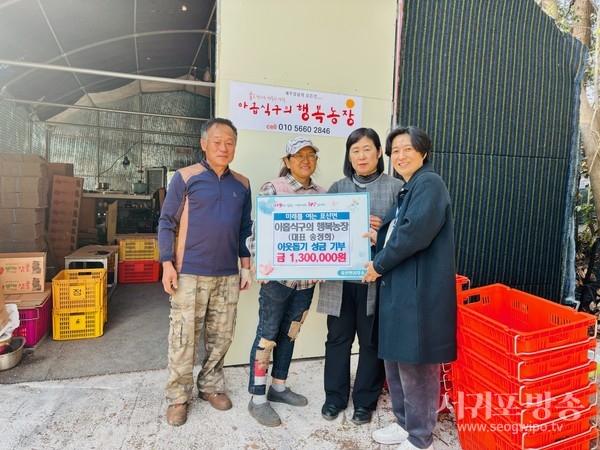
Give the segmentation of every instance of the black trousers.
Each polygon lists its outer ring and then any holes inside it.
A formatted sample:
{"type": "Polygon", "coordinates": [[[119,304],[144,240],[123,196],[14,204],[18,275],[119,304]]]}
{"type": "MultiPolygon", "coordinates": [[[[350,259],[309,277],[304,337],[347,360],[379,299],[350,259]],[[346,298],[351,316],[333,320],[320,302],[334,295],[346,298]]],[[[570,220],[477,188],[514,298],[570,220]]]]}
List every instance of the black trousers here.
{"type": "Polygon", "coordinates": [[[357,334],[359,345],[359,357],[352,395],[354,407],[365,407],[375,410],[385,379],[384,362],[378,358],[376,345],[371,342],[371,335],[374,316],[366,316],[367,292],[367,284],[343,282],[343,291],[341,312],[339,318],[328,314],[327,321],[328,332],[326,343],[324,376],[325,402],[346,409],[350,395],[350,361],[352,345],[357,334]]]}

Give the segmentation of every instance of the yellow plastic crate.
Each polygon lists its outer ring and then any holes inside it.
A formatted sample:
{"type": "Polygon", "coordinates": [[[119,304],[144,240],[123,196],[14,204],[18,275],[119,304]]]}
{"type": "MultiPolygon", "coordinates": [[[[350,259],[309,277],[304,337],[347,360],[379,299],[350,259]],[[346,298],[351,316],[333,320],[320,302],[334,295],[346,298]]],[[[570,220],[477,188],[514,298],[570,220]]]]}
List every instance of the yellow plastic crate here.
{"type": "Polygon", "coordinates": [[[87,309],[94,308],[102,308],[106,302],[107,292],[107,271],[103,268],[96,269],[74,269],[62,270],[53,278],[52,283],[53,310],[57,310],[87,309]]]}
{"type": "Polygon", "coordinates": [[[151,260],[158,261],[159,256],[158,241],[156,238],[135,238],[131,239],[125,239],[119,240],[119,262],[129,260],[151,260]]]}
{"type": "Polygon", "coordinates": [[[52,331],[54,340],[66,340],[83,339],[99,337],[103,335],[104,317],[103,307],[94,309],[68,310],[61,310],[53,311],[52,316],[52,331]]]}
{"type": "Polygon", "coordinates": [[[106,295],[104,299],[104,305],[102,309],[103,315],[103,323],[107,323],[108,309],[107,301],[108,299],[108,295],[106,295]]]}

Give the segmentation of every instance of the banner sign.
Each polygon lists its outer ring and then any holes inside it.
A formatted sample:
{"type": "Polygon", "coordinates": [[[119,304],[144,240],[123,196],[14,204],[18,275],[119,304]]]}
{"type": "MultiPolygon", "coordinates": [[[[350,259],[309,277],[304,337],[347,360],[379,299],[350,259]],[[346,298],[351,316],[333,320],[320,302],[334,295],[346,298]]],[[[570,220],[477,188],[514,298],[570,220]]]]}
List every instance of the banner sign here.
{"type": "Polygon", "coordinates": [[[256,203],[256,280],[361,280],[365,272],[364,264],[370,260],[370,239],[361,236],[369,230],[369,194],[366,192],[342,194],[257,196],[256,203]]]}
{"type": "Polygon", "coordinates": [[[353,130],[361,126],[362,122],[362,97],[342,95],[291,88],[246,83],[231,81],[230,86],[230,118],[237,128],[246,130],[281,132],[296,134],[342,137],[346,138],[353,130]]]}

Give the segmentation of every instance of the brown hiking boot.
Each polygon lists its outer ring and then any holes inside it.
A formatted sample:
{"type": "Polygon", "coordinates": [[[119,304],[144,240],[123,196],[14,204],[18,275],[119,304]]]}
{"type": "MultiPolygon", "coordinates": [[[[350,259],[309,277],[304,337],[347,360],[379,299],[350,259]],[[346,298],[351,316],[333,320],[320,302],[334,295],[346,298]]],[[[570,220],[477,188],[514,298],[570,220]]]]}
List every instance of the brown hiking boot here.
{"type": "Polygon", "coordinates": [[[213,408],[224,411],[232,408],[232,403],[227,394],[225,393],[209,393],[199,392],[199,398],[209,402],[213,408]]]}
{"type": "Polygon", "coordinates": [[[177,404],[173,404],[168,406],[166,415],[167,423],[172,426],[180,426],[186,423],[187,419],[187,403],[181,403],[177,404]]]}

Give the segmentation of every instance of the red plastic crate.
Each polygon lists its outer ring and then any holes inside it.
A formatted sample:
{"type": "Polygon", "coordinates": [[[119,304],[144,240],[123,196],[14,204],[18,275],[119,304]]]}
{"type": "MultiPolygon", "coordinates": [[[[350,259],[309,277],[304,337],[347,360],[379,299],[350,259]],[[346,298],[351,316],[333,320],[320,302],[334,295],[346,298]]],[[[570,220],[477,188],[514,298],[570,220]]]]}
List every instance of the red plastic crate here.
{"type": "Polygon", "coordinates": [[[502,372],[521,381],[533,380],[586,364],[590,359],[590,351],[595,349],[597,343],[595,338],[590,338],[583,342],[566,346],[559,349],[552,349],[521,356],[514,355],[501,350],[484,336],[474,334],[466,328],[458,331],[458,348],[468,349],[496,366],[502,372]]]}
{"type": "Polygon", "coordinates": [[[25,338],[25,347],[34,347],[50,330],[52,315],[51,317],[52,305],[51,296],[48,296],[41,305],[29,308],[18,308],[20,323],[19,327],[13,331],[13,336],[20,336],[25,338]]]}
{"type": "Polygon", "coordinates": [[[479,408],[494,414],[503,414],[511,416],[512,420],[521,424],[535,424],[544,421],[554,420],[569,414],[573,411],[583,411],[592,405],[596,405],[598,401],[598,385],[592,381],[582,388],[568,391],[552,396],[550,392],[528,398],[529,402],[525,403],[520,402],[516,395],[499,390],[497,386],[460,364],[456,364],[453,368],[453,404],[457,419],[460,419],[465,412],[465,405],[473,403],[473,399],[477,400],[479,408]]]}
{"type": "MultiPolygon", "coordinates": [[[[523,449],[542,450],[589,450],[591,442],[598,439],[598,430],[595,426],[591,426],[584,432],[574,435],[565,438],[536,449],[516,444],[503,433],[495,432],[490,432],[490,424],[483,419],[472,419],[461,423],[457,423],[459,440],[462,450],[519,450],[523,449]]],[[[548,436],[553,436],[549,432],[548,436]]]]}
{"type": "MultiPolygon", "coordinates": [[[[552,402],[542,403],[538,407],[530,410],[536,419],[526,423],[521,421],[522,414],[518,411],[505,406],[500,406],[481,396],[465,396],[461,399],[462,405],[457,405],[456,416],[457,424],[479,422],[487,427],[489,432],[501,434],[506,439],[521,449],[543,448],[558,441],[587,432],[594,423],[597,415],[597,406],[588,400],[586,405],[580,405],[575,397],[560,402],[552,402]]],[[[585,393],[590,393],[588,388],[585,393]]]]}
{"type": "Polygon", "coordinates": [[[461,275],[456,274],[456,287],[457,293],[461,291],[466,290],[470,288],[470,281],[468,277],[461,275]]]}
{"type": "Polygon", "coordinates": [[[130,261],[124,261],[119,263],[118,268],[118,283],[145,283],[158,282],[159,280],[161,266],[159,262],[152,260],[132,260],[130,261]]]}
{"type": "Polygon", "coordinates": [[[461,356],[460,362],[454,366],[453,374],[454,392],[456,398],[458,388],[467,393],[489,393],[505,399],[505,403],[512,402],[521,407],[533,406],[544,400],[559,397],[586,388],[591,383],[590,374],[595,371],[596,363],[592,362],[584,366],[571,371],[529,382],[520,382],[513,378],[500,374],[489,375],[494,368],[484,363],[477,363],[474,368],[465,365],[474,361],[473,357],[467,360],[461,356]]]}
{"type": "Polygon", "coordinates": [[[498,348],[516,355],[523,355],[582,342],[596,335],[596,317],[527,293],[498,284],[457,292],[458,306],[458,327],[469,330],[474,334],[484,336],[498,348]]]}

